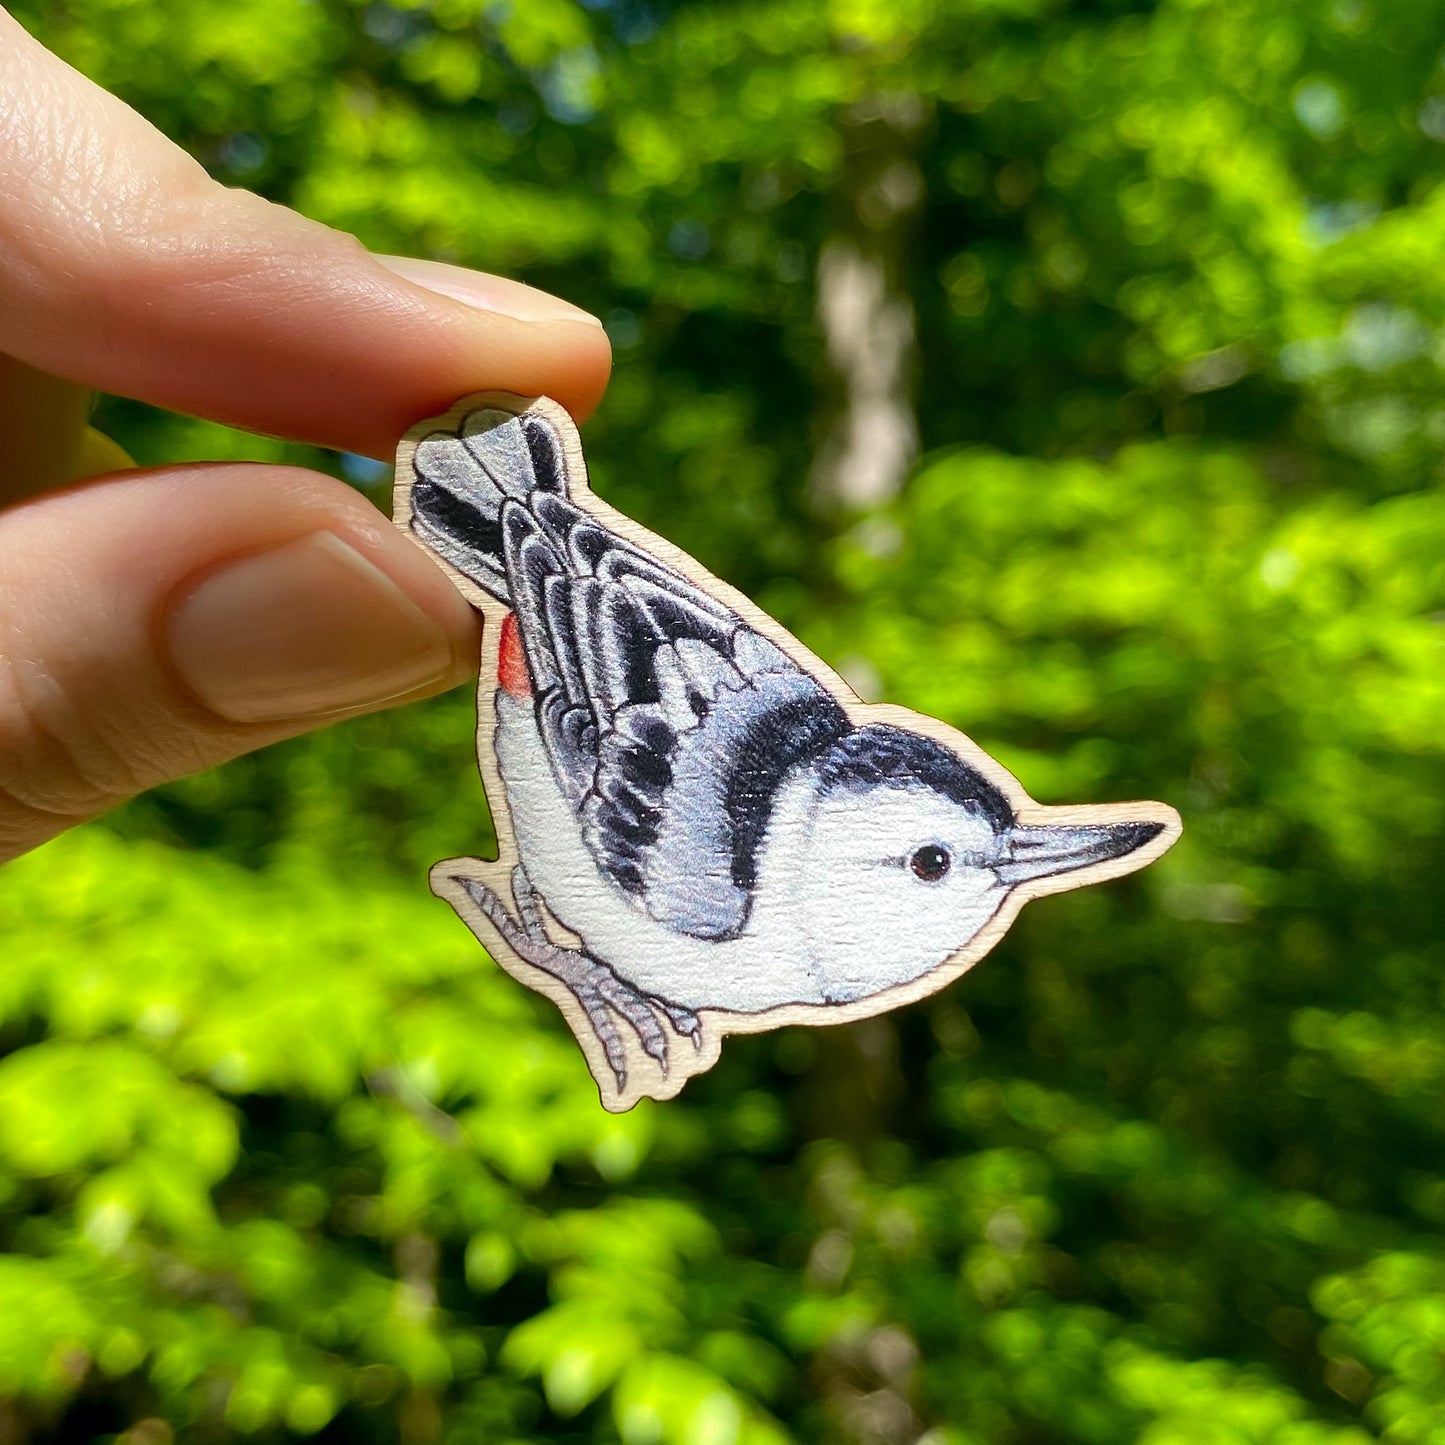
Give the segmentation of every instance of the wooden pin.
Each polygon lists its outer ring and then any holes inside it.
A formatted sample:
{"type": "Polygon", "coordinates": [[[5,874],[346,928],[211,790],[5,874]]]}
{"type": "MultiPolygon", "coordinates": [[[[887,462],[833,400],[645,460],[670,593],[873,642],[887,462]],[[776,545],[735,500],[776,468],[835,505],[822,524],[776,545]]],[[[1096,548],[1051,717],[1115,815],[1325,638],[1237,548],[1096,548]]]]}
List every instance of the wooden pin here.
{"type": "Polygon", "coordinates": [[[433,866],[431,882],[509,974],[556,1002],[577,1038],[608,1110],[626,1110],[643,1096],[666,1100],[715,1063],[726,1035],[862,1019],[930,995],[959,977],[995,945],[1027,901],[1132,872],[1159,857],[1180,834],[1178,814],[1159,802],[1046,808],[962,732],[901,707],[863,703],[838,675],[744,596],[591,493],[576,428],[552,400],[486,393],[410,430],[398,448],[395,521],[440,560],[484,620],[476,753],[499,839],[496,859],[450,858],[433,866]]]}

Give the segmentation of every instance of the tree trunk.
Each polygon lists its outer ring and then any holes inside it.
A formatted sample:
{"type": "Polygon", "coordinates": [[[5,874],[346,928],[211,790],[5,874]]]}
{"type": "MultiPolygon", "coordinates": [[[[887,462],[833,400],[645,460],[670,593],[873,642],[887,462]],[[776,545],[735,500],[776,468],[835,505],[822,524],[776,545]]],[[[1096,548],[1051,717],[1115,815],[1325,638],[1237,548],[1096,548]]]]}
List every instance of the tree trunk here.
{"type": "Polygon", "coordinates": [[[853,104],[840,125],[844,156],[836,197],[837,215],[833,234],[820,250],[817,273],[817,315],[826,350],[822,436],[811,480],[813,496],[823,510],[868,511],[898,494],[919,445],[913,393],[917,364],[916,318],[907,283],[909,255],[925,185],[915,155],[925,111],[917,96],[883,93],[853,104]]]}

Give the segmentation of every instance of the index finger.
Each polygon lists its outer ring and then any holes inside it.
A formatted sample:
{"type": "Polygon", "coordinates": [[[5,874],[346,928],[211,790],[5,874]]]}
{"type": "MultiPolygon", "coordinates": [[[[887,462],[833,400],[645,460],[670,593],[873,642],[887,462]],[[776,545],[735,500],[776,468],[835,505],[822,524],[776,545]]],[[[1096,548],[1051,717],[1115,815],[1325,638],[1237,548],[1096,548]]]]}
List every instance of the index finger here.
{"type": "Polygon", "coordinates": [[[483,388],[553,396],[579,418],[592,409],[606,384],[611,350],[596,318],[541,291],[460,268],[378,260],[352,238],[246,192],[226,189],[135,112],[44,50],[12,17],[0,11],[0,286],[0,352],[80,384],[250,429],[379,457],[390,457],[398,436],[420,416],[441,412],[458,395],[483,388]]]}

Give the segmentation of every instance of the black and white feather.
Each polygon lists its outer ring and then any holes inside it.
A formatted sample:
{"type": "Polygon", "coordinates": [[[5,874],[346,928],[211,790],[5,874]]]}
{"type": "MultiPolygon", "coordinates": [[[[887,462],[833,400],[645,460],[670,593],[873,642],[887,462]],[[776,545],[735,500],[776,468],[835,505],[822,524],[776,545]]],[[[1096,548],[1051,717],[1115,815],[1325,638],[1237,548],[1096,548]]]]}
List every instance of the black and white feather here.
{"type": "Polygon", "coordinates": [[[536,697],[538,725],[559,781],[576,811],[597,864],[656,921],[697,938],[734,938],[747,922],[758,855],[778,781],[802,761],[823,754],[851,731],[851,724],[832,696],[775,646],[708,594],[602,525],[567,500],[560,442],[542,418],[527,416],[426,440],[418,447],[413,507],[417,530],[438,552],[515,612],[536,697]]]}

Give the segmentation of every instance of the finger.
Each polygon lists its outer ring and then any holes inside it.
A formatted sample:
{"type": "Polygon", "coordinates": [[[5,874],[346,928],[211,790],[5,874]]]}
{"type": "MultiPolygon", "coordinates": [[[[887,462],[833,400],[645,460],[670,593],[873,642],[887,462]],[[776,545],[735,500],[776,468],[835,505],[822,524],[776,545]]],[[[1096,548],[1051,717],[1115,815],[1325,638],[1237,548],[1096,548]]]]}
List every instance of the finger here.
{"type": "Polygon", "coordinates": [[[81,476],[81,454],[92,398],[90,389],[39,371],[9,357],[0,356],[0,502],[50,488],[81,476]]]}
{"type": "Polygon", "coordinates": [[[551,395],[579,417],[591,410],[606,383],[611,351],[600,325],[585,313],[532,288],[456,268],[402,261],[386,265],[347,236],[245,192],[223,188],[136,113],[52,56],[0,11],[0,351],[84,385],[261,431],[386,458],[405,428],[471,389],[551,395]]]}
{"type": "Polygon", "coordinates": [[[475,616],[438,568],[346,485],[315,473],[273,466],[228,464],[127,473],[55,492],[0,513],[0,858],[12,856],[146,788],[331,720],[446,689],[470,675],[477,644],[475,616]]]}
{"type": "Polygon", "coordinates": [[[14,501],[78,479],[133,467],[135,463],[117,443],[87,424],[93,396],[89,389],[30,368],[12,358],[0,355],[0,502],[14,501]]]}

